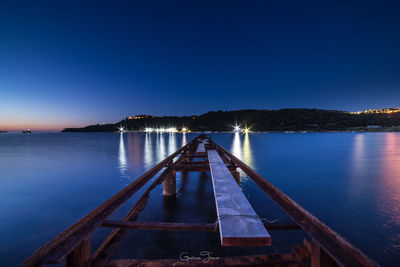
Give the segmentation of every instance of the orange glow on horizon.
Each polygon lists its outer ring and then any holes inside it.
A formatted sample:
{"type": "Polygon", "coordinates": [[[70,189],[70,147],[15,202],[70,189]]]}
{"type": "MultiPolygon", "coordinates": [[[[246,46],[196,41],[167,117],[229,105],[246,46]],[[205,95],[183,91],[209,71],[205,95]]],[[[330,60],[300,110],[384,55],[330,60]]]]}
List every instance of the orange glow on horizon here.
{"type": "Polygon", "coordinates": [[[84,123],[82,124],[69,123],[57,122],[41,122],[23,121],[19,121],[17,122],[12,122],[8,123],[0,122],[0,131],[7,131],[11,132],[16,131],[21,131],[29,129],[32,131],[60,131],[66,128],[83,127],[89,125],[84,123]]]}

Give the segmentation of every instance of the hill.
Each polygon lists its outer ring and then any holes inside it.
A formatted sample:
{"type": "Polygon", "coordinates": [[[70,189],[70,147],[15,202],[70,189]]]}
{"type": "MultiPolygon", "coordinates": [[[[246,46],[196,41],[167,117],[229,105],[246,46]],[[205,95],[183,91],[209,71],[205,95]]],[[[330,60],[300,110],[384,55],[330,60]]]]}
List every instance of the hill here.
{"type": "Polygon", "coordinates": [[[81,128],[66,128],[62,132],[110,132],[117,131],[121,127],[129,131],[142,131],[146,128],[165,128],[174,127],[178,129],[185,127],[193,131],[215,131],[219,132],[232,131],[234,125],[241,125],[242,128],[248,128],[252,131],[335,131],[358,130],[385,130],[389,129],[396,130],[395,126],[400,126],[400,112],[356,112],[352,113],[343,111],[312,109],[282,109],[278,110],[246,110],[209,112],[198,116],[169,116],[157,117],[149,115],[144,115],[132,117],[128,117],[116,123],[93,125],[81,128]]]}

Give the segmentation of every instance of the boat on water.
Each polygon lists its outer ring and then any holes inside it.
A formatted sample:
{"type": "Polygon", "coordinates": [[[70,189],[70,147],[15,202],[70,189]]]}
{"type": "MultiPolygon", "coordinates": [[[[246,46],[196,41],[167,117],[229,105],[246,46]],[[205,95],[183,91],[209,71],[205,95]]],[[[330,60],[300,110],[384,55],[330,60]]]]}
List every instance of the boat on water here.
{"type": "Polygon", "coordinates": [[[277,188],[247,165],[224,148],[205,135],[201,134],[150,169],[119,192],[39,249],[21,265],[22,267],[35,266],[44,266],[48,264],[61,264],[65,262],[66,266],[87,267],[175,266],[345,266],[380,266],[371,259],[277,188]],[[260,255],[246,255],[231,257],[215,257],[186,259],[117,259],[113,256],[131,229],[141,230],[182,232],[187,231],[213,232],[218,235],[221,247],[268,247],[280,236],[268,231],[279,231],[292,230],[303,231],[307,237],[302,244],[292,244],[292,252],[284,251],[279,253],[260,255]],[[216,212],[217,216],[213,222],[206,223],[137,221],[149,201],[151,191],[157,186],[162,185],[163,198],[176,198],[176,172],[209,172],[213,187],[216,212]],[[269,221],[259,217],[238,184],[240,174],[238,168],[244,173],[292,219],[288,222],[269,221]],[[147,187],[130,211],[122,218],[109,218],[115,213],[141,189],[147,187]],[[91,240],[94,232],[102,228],[112,228],[111,232],[96,249],[92,251],[91,240]]]}
{"type": "Polygon", "coordinates": [[[25,130],[21,132],[27,134],[29,133],[31,133],[33,132],[29,129],[25,130]]]}

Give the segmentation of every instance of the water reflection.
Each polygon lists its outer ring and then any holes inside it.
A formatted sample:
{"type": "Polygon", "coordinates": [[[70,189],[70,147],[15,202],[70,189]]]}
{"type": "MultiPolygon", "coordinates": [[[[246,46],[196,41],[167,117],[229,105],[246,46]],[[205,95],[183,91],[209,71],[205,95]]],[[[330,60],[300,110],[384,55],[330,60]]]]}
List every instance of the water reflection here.
{"type": "Polygon", "coordinates": [[[177,191],[178,195],[180,195],[185,192],[186,186],[188,181],[188,177],[189,175],[188,171],[182,171],[181,174],[181,179],[179,180],[177,180],[177,184],[178,189],[177,191]],[[180,183],[179,185],[178,183],[179,181],[180,183]]]}
{"type": "Polygon", "coordinates": [[[248,165],[253,168],[254,168],[253,163],[253,157],[248,133],[245,133],[244,137],[243,146],[243,161],[248,165]]]}
{"type": "Polygon", "coordinates": [[[174,133],[169,133],[168,150],[168,155],[170,155],[176,151],[177,149],[176,138],[176,134],[174,133]]]}
{"type": "Polygon", "coordinates": [[[366,172],[369,168],[365,164],[366,157],[365,150],[365,134],[361,133],[355,135],[353,139],[352,152],[352,164],[350,168],[350,172],[352,177],[350,180],[351,185],[349,188],[349,193],[354,197],[359,197],[368,185],[366,178],[367,174],[366,172]]]}
{"type": "Polygon", "coordinates": [[[240,133],[234,133],[234,136],[231,148],[232,154],[243,161],[248,165],[251,167],[254,167],[253,156],[253,152],[251,148],[250,138],[248,133],[245,133],[244,136],[243,145],[242,143],[240,133]]]}
{"type": "Polygon", "coordinates": [[[125,147],[124,140],[124,135],[121,131],[120,135],[119,148],[119,165],[118,167],[120,171],[122,177],[126,177],[127,167],[127,160],[125,147]]]}
{"type": "Polygon", "coordinates": [[[364,161],[365,151],[365,134],[358,134],[355,136],[354,149],[354,165],[355,169],[357,172],[361,172],[364,168],[364,164],[365,160],[364,161]]]}
{"type": "Polygon", "coordinates": [[[166,149],[165,145],[164,134],[162,133],[157,133],[157,148],[158,148],[156,153],[157,155],[157,162],[159,162],[166,158],[166,149]]]}
{"type": "Polygon", "coordinates": [[[152,142],[151,133],[146,133],[144,144],[144,160],[145,168],[148,168],[153,165],[153,151],[152,142]]]}
{"type": "Polygon", "coordinates": [[[186,133],[183,133],[182,136],[182,146],[185,146],[187,144],[186,133]]]}
{"type": "MultiPolygon", "coordinates": [[[[389,220],[387,221],[388,227],[392,228],[393,224],[400,227],[400,149],[400,136],[396,133],[387,133],[384,140],[385,140],[383,152],[381,157],[382,163],[382,168],[380,168],[382,175],[382,180],[378,185],[380,186],[381,194],[384,196],[383,201],[378,202],[379,207],[389,220]]],[[[394,244],[396,242],[399,249],[400,238],[400,234],[392,236],[394,244]]]]}
{"type": "Polygon", "coordinates": [[[241,144],[240,135],[237,131],[235,134],[234,132],[234,136],[231,149],[233,155],[242,160],[242,151],[241,144]]]}

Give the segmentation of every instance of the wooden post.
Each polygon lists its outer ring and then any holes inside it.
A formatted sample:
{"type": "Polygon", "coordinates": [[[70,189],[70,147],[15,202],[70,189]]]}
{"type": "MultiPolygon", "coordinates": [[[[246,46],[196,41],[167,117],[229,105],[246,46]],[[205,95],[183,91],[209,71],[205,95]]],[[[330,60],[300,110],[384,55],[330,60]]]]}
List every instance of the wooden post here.
{"type": "Polygon", "coordinates": [[[67,256],[66,263],[66,267],[90,267],[91,265],[91,245],[90,238],[87,238],[75,247],[73,251],[67,256]]]}
{"type": "Polygon", "coordinates": [[[189,162],[190,160],[189,161],[189,156],[187,154],[183,154],[182,157],[182,162],[189,162]]]}
{"type": "Polygon", "coordinates": [[[321,247],[313,240],[312,239],[311,246],[311,267],[321,267],[321,247]]]}
{"type": "Polygon", "coordinates": [[[339,266],[334,259],[331,258],[317,243],[313,240],[312,239],[311,246],[311,266],[314,267],[337,267],[339,266]]]}
{"type": "Polygon", "coordinates": [[[172,170],[168,176],[167,176],[163,182],[163,195],[167,197],[175,196],[176,194],[176,171],[174,170],[172,170]]]}

